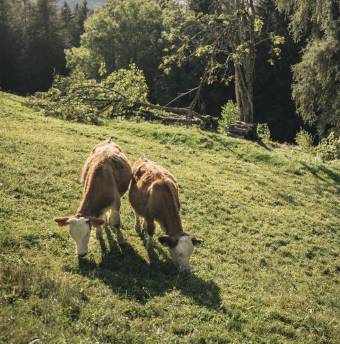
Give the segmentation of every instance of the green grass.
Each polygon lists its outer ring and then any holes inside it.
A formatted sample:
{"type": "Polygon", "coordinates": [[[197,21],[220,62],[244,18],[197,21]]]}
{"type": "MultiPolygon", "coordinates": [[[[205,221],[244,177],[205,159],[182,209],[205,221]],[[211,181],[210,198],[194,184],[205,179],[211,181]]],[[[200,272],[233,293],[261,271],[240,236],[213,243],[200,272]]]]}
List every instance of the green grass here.
{"type": "Polygon", "coordinates": [[[340,268],[339,253],[340,163],[324,164],[295,148],[286,145],[270,144],[266,146],[191,129],[128,121],[113,121],[99,127],[66,122],[42,116],[23,105],[23,98],[0,92],[0,343],[28,343],[36,339],[41,343],[328,343],[337,343],[340,337],[339,322],[339,278],[340,268]],[[56,226],[52,217],[73,214],[81,197],[80,173],[83,163],[94,144],[111,135],[133,163],[142,153],[170,169],[179,180],[183,223],[186,231],[204,239],[204,243],[196,249],[191,261],[193,275],[184,277],[178,274],[167,256],[160,255],[158,260],[150,262],[143,244],[133,229],[133,213],[125,195],[122,208],[123,229],[127,244],[120,249],[109,232],[106,238],[106,248],[102,248],[92,234],[89,258],[80,264],[76,258],[74,243],[66,230],[56,226]]]}

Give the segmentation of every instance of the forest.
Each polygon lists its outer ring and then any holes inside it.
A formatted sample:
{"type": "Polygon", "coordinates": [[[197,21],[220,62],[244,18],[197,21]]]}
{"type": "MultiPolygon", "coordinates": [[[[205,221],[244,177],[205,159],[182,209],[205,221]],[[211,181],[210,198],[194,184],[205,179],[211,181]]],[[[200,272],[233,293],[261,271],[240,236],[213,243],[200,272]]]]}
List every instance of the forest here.
{"type": "MultiPolygon", "coordinates": [[[[68,76],[87,80],[103,81],[112,73],[134,64],[145,79],[147,90],[146,98],[151,103],[163,106],[170,104],[177,108],[189,108],[199,114],[222,118],[228,100],[236,104],[239,119],[244,122],[265,124],[273,140],[294,143],[297,133],[301,131],[306,140],[315,144],[333,132],[335,136],[339,137],[339,35],[339,3],[333,0],[319,1],[315,4],[305,0],[295,1],[265,0],[253,1],[220,1],[198,0],[181,1],[169,0],[142,0],[109,1],[94,12],[85,1],[75,4],[62,3],[53,0],[21,1],[0,0],[0,45],[1,53],[0,86],[3,90],[25,95],[48,90],[56,78],[68,76]]],[[[71,116],[79,118],[83,115],[77,114],[71,116]]]]}

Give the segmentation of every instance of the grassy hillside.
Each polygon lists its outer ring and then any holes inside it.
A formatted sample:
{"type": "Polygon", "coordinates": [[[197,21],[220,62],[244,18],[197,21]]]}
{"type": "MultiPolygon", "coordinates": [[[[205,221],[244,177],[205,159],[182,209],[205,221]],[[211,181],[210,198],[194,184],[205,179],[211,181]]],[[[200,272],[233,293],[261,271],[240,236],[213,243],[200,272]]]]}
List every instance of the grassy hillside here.
{"type": "Polygon", "coordinates": [[[311,343],[336,343],[340,337],[339,328],[339,248],[340,164],[326,165],[292,147],[273,145],[267,147],[193,129],[168,127],[157,124],[117,121],[98,127],[65,122],[38,114],[22,105],[22,98],[0,92],[0,343],[27,343],[39,339],[36,343],[311,343]],[[142,153],[170,169],[179,179],[184,229],[204,239],[204,243],[195,251],[191,261],[193,275],[185,277],[178,275],[167,256],[159,255],[159,260],[151,262],[141,241],[133,229],[133,215],[126,196],[123,201],[122,214],[123,229],[127,244],[120,248],[108,232],[105,247],[101,248],[93,233],[90,242],[90,256],[80,264],[75,256],[74,243],[65,229],[58,228],[52,220],[55,216],[72,214],[76,209],[81,196],[80,174],[82,165],[93,145],[111,135],[133,162],[142,153]]]}

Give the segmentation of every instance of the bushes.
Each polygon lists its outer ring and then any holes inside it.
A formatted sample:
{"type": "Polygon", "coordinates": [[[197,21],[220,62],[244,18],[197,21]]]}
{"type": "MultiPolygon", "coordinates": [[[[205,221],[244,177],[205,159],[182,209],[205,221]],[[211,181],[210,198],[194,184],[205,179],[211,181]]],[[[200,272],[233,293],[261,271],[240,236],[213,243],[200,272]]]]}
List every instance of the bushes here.
{"type": "Polygon", "coordinates": [[[316,147],[316,151],[321,160],[326,161],[338,159],[340,158],[340,138],[335,137],[335,136],[334,132],[331,132],[327,137],[321,140],[320,144],[316,147]]]}
{"type": "Polygon", "coordinates": [[[228,129],[230,125],[235,124],[235,123],[239,118],[239,114],[238,109],[236,105],[232,100],[228,100],[228,102],[222,107],[221,116],[218,123],[219,129],[219,131],[223,132],[227,129],[228,129]]]}
{"type": "Polygon", "coordinates": [[[86,79],[85,74],[79,71],[73,73],[68,77],[55,76],[52,87],[45,93],[38,93],[29,99],[29,105],[39,109],[43,110],[46,115],[56,117],[67,120],[86,123],[99,124],[101,118],[110,118],[118,116],[126,116],[134,114],[138,114],[139,109],[134,107],[135,102],[146,102],[148,93],[148,89],[146,83],[143,73],[133,64],[127,68],[115,71],[99,82],[93,79],[86,79]]]}
{"type": "Polygon", "coordinates": [[[322,139],[320,143],[315,147],[313,145],[314,137],[305,130],[301,130],[296,136],[295,140],[298,146],[302,149],[308,152],[316,154],[322,161],[326,161],[335,160],[340,158],[340,139],[335,136],[334,132],[330,132],[330,133],[327,137],[322,139]]]}
{"type": "Polygon", "coordinates": [[[258,123],[257,126],[257,136],[264,141],[270,141],[270,130],[268,124],[264,123],[258,123]]]}
{"type": "Polygon", "coordinates": [[[297,134],[295,140],[298,146],[306,150],[311,150],[313,147],[313,137],[311,134],[304,130],[300,130],[297,134]]]}
{"type": "Polygon", "coordinates": [[[99,116],[95,107],[84,103],[79,95],[75,95],[75,89],[76,85],[83,85],[86,81],[84,75],[81,73],[75,73],[68,77],[55,76],[52,87],[45,93],[37,93],[32,97],[28,99],[28,104],[34,108],[43,111],[45,115],[56,117],[66,120],[86,123],[99,124],[99,116]]]}

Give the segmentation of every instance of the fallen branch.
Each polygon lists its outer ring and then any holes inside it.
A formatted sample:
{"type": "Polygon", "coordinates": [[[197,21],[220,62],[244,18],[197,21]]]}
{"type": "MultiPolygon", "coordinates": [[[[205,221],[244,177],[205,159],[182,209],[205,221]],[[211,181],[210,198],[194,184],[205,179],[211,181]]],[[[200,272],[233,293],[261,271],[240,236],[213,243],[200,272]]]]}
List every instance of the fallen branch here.
{"type": "Polygon", "coordinates": [[[195,91],[199,89],[200,86],[198,86],[194,88],[189,90],[189,91],[182,93],[181,93],[176,97],[166,104],[165,106],[168,106],[177,100],[195,91]]]}
{"type": "Polygon", "coordinates": [[[205,125],[207,128],[207,123],[209,124],[208,127],[213,127],[217,125],[218,119],[214,117],[207,115],[200,115],[190,107],[189,108],[183,107],[175,107],[163,106],[145,102],[138,101],[134,101],[132,106],[126,103],[131,103],[131,99],[129,99],[124,95],[117,91],[100,85],[84,85],[79,87],[79,91],[86,89],[100,88],[101,89],[112,94],[113,93],[120,98],[103,98],[105,97],[97,98],[88,98],[83,95],[81,97],[82,101],[97,102],[102,104],[99,108],[100,112],[106,111],[110,106],[120,102],[126,106],[127,110],[138,108],[143,108],[163,111],[172,114],[172,116],[162,116],[154,114],[151,119],[157,119],[157,117],[164,122],[174,122],[190,124],[194,124],[205,125]],[[183,117],[175,116],[176,114],[183,117]]]}

